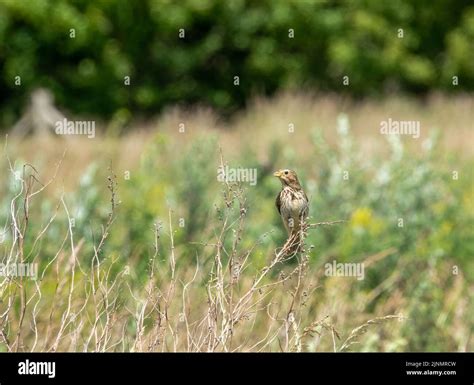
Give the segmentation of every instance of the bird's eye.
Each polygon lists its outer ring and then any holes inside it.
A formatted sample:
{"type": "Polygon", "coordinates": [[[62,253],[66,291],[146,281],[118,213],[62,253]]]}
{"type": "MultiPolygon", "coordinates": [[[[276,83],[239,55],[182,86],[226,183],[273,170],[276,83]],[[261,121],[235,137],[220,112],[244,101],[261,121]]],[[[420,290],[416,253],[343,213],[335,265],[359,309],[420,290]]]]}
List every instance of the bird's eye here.
{"type": "Polygon", "coordinates": [[[283,173],[286,175],[288,175],[288,170],[287,170],[283,173]]]}

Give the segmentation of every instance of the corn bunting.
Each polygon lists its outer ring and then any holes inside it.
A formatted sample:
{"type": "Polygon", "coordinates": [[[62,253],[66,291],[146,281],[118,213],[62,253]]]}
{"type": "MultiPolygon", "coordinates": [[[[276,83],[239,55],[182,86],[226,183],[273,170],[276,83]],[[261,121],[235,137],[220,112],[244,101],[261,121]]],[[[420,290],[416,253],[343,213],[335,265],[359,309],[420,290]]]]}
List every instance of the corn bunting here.
{"type": "MultiPolygon", "coordinates": [[[[276,198],[276,205],[281,217],[289,238],[301,231],[301,224],[305,221],[308,215],[308,199],[299,182],[296,172],[292,170],[284,169],[274,173],[274,176],[279,178],[282,184],[282,189],[276,198]]],[[[290,252],[293,253],[300,248],[301,238],[301,234],[299,241],[295,242],[294,247],[291,247],[290,252]]]]}

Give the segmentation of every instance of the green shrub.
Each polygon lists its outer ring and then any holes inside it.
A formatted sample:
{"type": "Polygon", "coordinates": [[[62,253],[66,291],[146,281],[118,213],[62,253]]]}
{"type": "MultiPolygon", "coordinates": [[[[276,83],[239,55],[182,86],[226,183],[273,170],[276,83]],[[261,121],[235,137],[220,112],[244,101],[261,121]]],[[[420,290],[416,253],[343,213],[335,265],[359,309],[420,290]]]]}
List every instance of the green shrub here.
{"type": "Polygon", "coordinates": [[[62,0],[23,1],[3,0],[0,4],[0,85],[2,92],[0,99],[1,124],[6,125],[15,121],[31,90],[42,85],[53,91],[60,106],[76,114],[91,114],[121,121],[137,114],[155,114],[167,104],[205,103],[227,113],[245,105],[250,97],[256,94],[271,94],[282,88],[312,88],[347,92],[357,96],[379,94],[386,91],[401,90],[418,93],[435,89],[446,90],[472,90],[474,86],[473,52],[474,32],[474,8],[463,1],[414,2],[406,0],[390,3],[362,0],[350,2],[293,1],[279,0],[222,2],[217,0],[169,2],[158,0],[131,2],[122,1],[62,0]],[[350,87],[342,86],[342,77],[348,75],[350,80],[350,87]],[[14,85],[16,75],[22,78],[21,86],[14,85]],[[131,77],[130,87],[123,84],[125,76],[131,77]],[[240,86],[234,86],[234,76],[240,76],[240,86]],[[459,85],[453,88],[453,75],[458,77],[459,85]],[[179,29],[185,29],[185,38],[179,39],[179,29]],[[294,29],[294,38],[289,37],[289,29],[294,29]],[[399,38],[399,29],[403,29],[403,38],[399,38]],[[76,38],[70,38],[72,28],[76,38]]]}

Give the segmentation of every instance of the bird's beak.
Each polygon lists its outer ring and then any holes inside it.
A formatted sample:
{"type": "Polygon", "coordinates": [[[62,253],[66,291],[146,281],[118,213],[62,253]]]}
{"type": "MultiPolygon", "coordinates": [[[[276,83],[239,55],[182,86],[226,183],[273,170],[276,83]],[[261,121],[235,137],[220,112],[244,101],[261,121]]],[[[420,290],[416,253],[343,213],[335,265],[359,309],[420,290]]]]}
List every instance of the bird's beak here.
{"type": "Polygon", "coordinates": [[[279,178],[280,176],[281,178],[281,171],[277,171],[275,172],[274,172],[273,176],[274,174],[274,176],[279,178]]]}

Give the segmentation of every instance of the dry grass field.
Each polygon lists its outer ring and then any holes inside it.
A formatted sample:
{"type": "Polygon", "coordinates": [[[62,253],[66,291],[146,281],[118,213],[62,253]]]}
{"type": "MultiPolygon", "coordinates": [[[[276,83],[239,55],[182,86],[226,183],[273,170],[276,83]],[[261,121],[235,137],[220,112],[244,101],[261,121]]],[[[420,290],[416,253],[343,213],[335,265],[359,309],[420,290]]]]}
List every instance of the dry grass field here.
{"type": "Polygon", "coordinates": [[[423,102],[399,96],[380,100],[350,101],[338,96],[285,93],[270,99],[256,99],[237,115],[225,120],[206,108],[169,109],[155,119],[134,123],[134,129],[120,135],[120,126],[98,122],[97,137],[35,137],[2,139],[0,162],[0,263],[29,263],[38,267],[37,279],[0,277],[0,351],[473,351],[474,235],[474,100],[471,95],[459,96],[433,95],[423,102]],[[271,172],[286,167],[297,170],[310,199],[310,223],[345,220],[333,225],[322,224],[308,230],[305,253],[288,259],[282,250],[286,237],[273,201],[281,186],[271,172]],[[222,162],[230,167],[257,170],[257,183],[219,183],[215,172],[222,162]],[[380,123],[388,119],[419,121],[420,138],[380,134],[380,123]],[[363,265],[364,278],[327,275],[327,266],[332,262],[363,265]]]}

